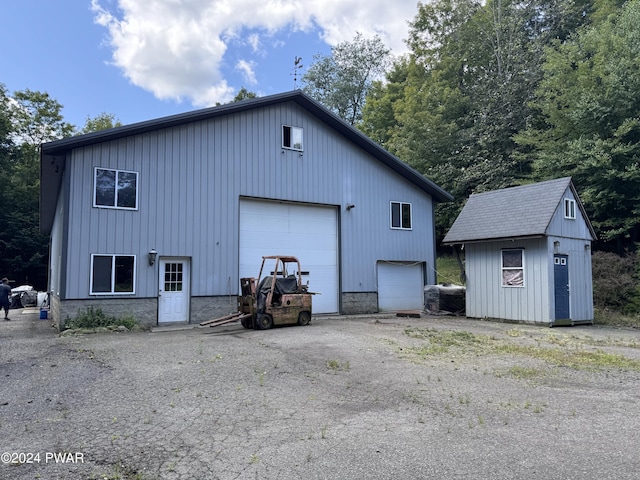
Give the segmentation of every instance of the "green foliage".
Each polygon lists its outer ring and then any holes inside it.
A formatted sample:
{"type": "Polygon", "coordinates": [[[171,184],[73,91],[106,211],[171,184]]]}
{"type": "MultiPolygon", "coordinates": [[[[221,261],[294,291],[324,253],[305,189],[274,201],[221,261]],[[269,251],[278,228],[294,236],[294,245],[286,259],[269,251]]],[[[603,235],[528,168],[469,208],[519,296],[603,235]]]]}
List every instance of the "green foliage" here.
{"type": "Polygon", "coordinates": [[[640,265],[637,254],[629,253],[622,256],[608,252],[595,251],[592,256],[593,295],[595,308],[604,312],[617,312],[625,314],[640,314],[640,265]]]}
{"type": "Polygon", "coordinates": [[[233,101],[234,102],[242,101],[243,100],[256,98],[259,96],[254,92],[249,91],[244,87],[242,87],[238,92],[234,98],[233,101]]]}
{"type": "Polygon", "coordinates": [[[72,319],[68,319],[65,323],[65,329],[90,329],[102,327],[107,327],[124,326],[130,329],[134,328],[137,324],[136,320],[133,316],[129,315],[121,317],[110,316],[105,314],[100,308],[89,307],[86,311],[79,311],[77,316],[72,319]]]}
{"type": "Polygon", "coordinates": [[[0,226],[0,275],[6,276],[15,282],[14,285],[29,284],[40,290],[45,290],[47,283],[47,267],[48,237],[39,233],[39,192],[40,184],[39,147],[41,143],[70,135],[74,127],[64,121],[61,114],[62,106],[45,93],[27,90],[15,92],[11,97],[5,87],[0,84],[0,166],[3,180],[0,184],[0,226]]]}
{"type": "Polygon", "coordinates": [[[347,122],[353,125],[357,124],[362,118],[362,110],[367,94],[372,87],[374,81],[382,77],[386,69],[389,55],[389,51],[378,36],[371,39],[365,39],[361,33],[357,33],[352,42],[343,42],[332,48],[331,56],[314,55],[314,62],[303,76],[302,81],[304,85],[303,90],[330,109],[347,122]]]}
{"type": "Polygon", "coordinates": [[[93,118],[87,117],[85,125],[79,133],[84,134],[98,131],[112,128],[122,126],[121,122],[113,114],[103,112],[93,118]]]}
{"type": "Polygon", "coordinates": [[[530,152],[529,156],[534,160],[534,174],[537,179],[571,175],[578,186],[588,214],[600,238],[616,247],[620,253],[634,245],[640,235],[640,115],[640,76],[638,72],[638,60],[640,56],[640,1],[633,0],[616,10],[610,3],[603,3],[598,11],[613,12],[606,18],[580,30],[566,42],[557,42],[547,49],[544,75],[532,104],[540,113],[540,117],[526,130],[516,135],[516,141],[530,152]]]}

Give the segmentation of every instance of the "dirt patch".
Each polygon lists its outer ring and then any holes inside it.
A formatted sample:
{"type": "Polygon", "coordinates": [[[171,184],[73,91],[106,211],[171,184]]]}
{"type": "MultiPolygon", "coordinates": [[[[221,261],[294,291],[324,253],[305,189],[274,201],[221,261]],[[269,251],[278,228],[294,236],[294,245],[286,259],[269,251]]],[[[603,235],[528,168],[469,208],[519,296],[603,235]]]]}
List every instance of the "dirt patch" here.
{"type": "Polygon", "coordinates": [[[314,318],[310,326],[257,331],[243,329],[240,325],[155,333],[116,333],[60,337],[33,314],[24,314],[0,326],[0,375],[2,379],[0,433],[4,452],[39,454],[39,462],[24,457],[0,465],[1,479],[81,479],[394,478],[635,478],[640,468],[637,446],[640,423],[640,335],[638,331],[580,327],[556,329],[475,321],[454,318],[334,317],[314,318]]]}

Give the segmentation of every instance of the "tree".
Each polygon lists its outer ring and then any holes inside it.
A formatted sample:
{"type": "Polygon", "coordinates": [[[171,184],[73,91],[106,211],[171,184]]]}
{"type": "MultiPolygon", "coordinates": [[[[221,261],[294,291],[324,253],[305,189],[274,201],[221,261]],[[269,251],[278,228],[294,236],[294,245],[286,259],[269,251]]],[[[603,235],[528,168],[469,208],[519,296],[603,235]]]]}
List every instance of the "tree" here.
{"type": "Polygon", "coordinates": [[[640,0],[633,0],[601,22],[583,29],[564,43],[559,42],[548,50],[544,76],[533,105],[541,112],[537,123],[516,137],[517,141],[530,150],[537,179],[571,175],[581,190],[581,196],[600,239],[609,244],[620,252],[633,247],[640,237],[640,114],[640,77],[637,72],[640,55],[640,0]]]}
{"type": "Polygon", "coordinates": [[[121,122],[112,114],[103,112],[98,115],[92,118],[87,116],[84,127],[77,133],[84,134],[122,126],[121,122]]]}
{"type": "Polygon", "coordinates": [[[259,96],[254,92],[248,91],[245,87],[241,87],[241,88],[236,95],[232,101],[232,102],[236,102],[244,100],[249,99],[257,98],[259,96]]]}
{"type": "Polygon", "coordinates": [[[365,99],[375,80],[382,78],[389,62],[390,51],[384,45],[379,36],[366,40],[361,33],[357,33],[352,42],[343,42],[332,48],[331,56],[315,55],[313,64],[302,77],[303,90],[353,126],[361,120],[365,99]]]}
{"type": "Polygon", "coordinates": [[[47,263],[48,237],[39,233],[39,147],[41,143],[68,136],[73,132],[73,126],[63,121],[61,113],[62,106],[45,93],[27,90],[14,92],[13,96],[9,95],[4,85],[0,85],[0,163],[3,175],[3,181],[0,185],[0,226],[0,275],[9,277],[18,284],[30,284],[39,289],[45,289],[47,284],[47,263]]]}
{"type": "Polygon", "coordinates": [[[529,147],[515,141],[514,137],[535,121],[537,112],[530,103],[542,78],[546,46],[556,39],[565,39],[587,20],[590,3],[585,0],[531,0],[527,2],[512,0],[436,0],[419,4],[417,13],[410,25],[408,41],[411,53],[393,66],[384,83],[375,84],[363,112],[362,128],[392,152],[453,194],[456,200],[453,204],[439,205],[437,230],[442,234],[450,226],[468,196],[475,192],[496,189],[531,181],[533,159],[529,154],[529,147]]]}

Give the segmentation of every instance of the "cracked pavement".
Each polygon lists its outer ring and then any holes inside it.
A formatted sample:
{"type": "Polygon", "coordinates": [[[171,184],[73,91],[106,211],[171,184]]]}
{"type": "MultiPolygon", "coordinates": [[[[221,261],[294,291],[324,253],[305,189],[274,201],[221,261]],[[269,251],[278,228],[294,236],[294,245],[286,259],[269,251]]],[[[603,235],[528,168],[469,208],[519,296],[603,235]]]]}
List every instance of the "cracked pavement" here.
{"type": "Polygon", "coordinates": [[[580,369],[510,352],[506,346],[540,346],[607,353],[640,362],[640,331],[580,326],[558,329],[444,317],[400,318],[394,316],[314,317],[310,326],[278,328],[267,331],[244,330],[239,324],[213,328],[60,336],[34,311],[25,310],[0,326],[0,451],[24,454],[0,465],[1,479],[345,479],[477,479],[633,479],[640,470],[640,371],[616,366],[580,369]],[[441,332],[469,332],[488,342],[499,342],[502,349],[449,348],[431,352],[427,339],[407,333],[423,329],[441,332]],[[64,461],[57,462],[44,456],[53,453],[64,461]],[[25,454],[39,454],[39,461],[29,460],[25,454]]]}

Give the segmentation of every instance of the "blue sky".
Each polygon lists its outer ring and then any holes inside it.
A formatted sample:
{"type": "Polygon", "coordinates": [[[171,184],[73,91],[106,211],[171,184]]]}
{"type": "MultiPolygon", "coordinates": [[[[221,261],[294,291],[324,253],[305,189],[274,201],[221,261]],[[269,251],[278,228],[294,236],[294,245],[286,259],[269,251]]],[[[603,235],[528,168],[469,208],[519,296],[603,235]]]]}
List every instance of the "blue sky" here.
{"type": "Polygon", "coordinates": [[[80,128],[88,118],[104,112],[112,114],[125,125],[230,101],[242,86],[262,96],[294,89],[293,70],[295,56],[302,57],[303,73],[315,54],[329,55],[333,44],[352,40],[357,31],[368,37],[378,34],[394,54],[403,53],[408,23],[417,13],[416,1],[360,0],[3,0],[0,5],[1,29],[0,81],[11,92],[28,89],[45,92],[62,104],[64,119],[80,128]]]}

